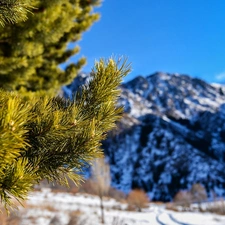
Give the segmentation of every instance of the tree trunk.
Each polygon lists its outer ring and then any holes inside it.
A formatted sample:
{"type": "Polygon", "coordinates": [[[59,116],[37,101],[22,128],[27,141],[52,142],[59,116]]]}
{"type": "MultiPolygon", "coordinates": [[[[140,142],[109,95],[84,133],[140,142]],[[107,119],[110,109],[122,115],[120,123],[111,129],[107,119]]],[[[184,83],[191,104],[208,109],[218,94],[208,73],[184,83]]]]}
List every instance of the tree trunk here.
{"type": "Polygon", "coordinates": [[[101,213],[101,220],[102,224],[105,224],[104,217],[104,209],[103,202],[103,198],[102,194],[99,195],[100,199],[100,203],[101,213]]]}

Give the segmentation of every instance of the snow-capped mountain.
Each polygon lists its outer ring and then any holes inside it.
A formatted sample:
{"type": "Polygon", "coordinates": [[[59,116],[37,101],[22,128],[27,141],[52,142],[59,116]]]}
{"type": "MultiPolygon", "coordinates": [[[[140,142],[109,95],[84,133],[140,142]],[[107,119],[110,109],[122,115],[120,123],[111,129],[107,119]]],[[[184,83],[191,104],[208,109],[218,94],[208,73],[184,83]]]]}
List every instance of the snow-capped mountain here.
{"type": "MultiPolygon", "coordinates": [[[[159,72],[144,78],[140,76],[129,82],[121,85],[122,94],[118,104],[124,106],[124,117],[118,124],[118,129],[110,133],[107,140],[103,144],[104,151],[109,160],[111,168],[112,185],[126,192],[133,188],[143,188],[153,200],[171,200],[179,190],[188,189],[195,183],[202,183],[210,196],[210,193],[215,193],[220,196],[225,196],[225,87],[221,85],[215,84],[211,85],[199,79],[193,78],[186,75],[161,73],[159,72]]],[[[75,91],[77,87],[79,77],[66,90],[75,91]]],[[[85,75],[83,74],[82,82],[85,82],[85,75]]]]}

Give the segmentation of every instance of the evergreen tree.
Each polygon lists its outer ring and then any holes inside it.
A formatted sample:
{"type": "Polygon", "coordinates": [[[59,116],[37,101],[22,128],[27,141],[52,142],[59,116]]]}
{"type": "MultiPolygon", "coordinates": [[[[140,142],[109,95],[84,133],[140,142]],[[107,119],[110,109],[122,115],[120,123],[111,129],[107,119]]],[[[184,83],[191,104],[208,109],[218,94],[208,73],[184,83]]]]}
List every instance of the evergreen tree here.
{"type": "MultiPolygon", "coordinates": [[[[66,66],[65,70],[59,69],[59,64],[66,62],[71,56],[79,52],[78,46],[72,49],[67,49],[69,42],[75,42],[81,38],[81,34],[85,31],[99,18],[98,14],[92,12],[94,6],[100,3],[95,0],[29,0],[32,5],[31,12],[27,21],[14,24],[8,24],[4,27],[0,27],[0,88],[7,90],[18,90],[27,94],[27,91],[31,92],[35,92],[39,91],[45,94],[56,93],[62,85],[67,84],[72,81],[81,67],[85,62],[85,58],[80,58],[77,62],[66,66]]],[[[15,12],[15,20],[21,17],[23,19],[26,12],[26,7],[22,8],[20,6],[21,1],[9,0],[5,2],[11,2],[17,5],[9,10],[9,12],[15,12]],[[14,8],[21,9],[22,13],[17,12],[14,8]]],[[[4,13],[4,18],[8,18],[8,13],[4,13]]],[[[2,21],[9,21],[9,19],[2,19],[2,21]]]]}
{"type": "MultiPolygon", "coordinates": [[[[75,76],[77,71],[82,64],[81,60],[77,64],[68,66],[64,72],[58,68],[58,64],[65,61],[74,51],[66,50],[66,44],[70,41],[77,40],[82,32],[98,17],[94,14],[90,14],[91,5],[97,1],[83,0],[51,0],[47,1],[41,0],[31,1],[33,15],[24,22],[19,23],[27,8],[22,9],[21,16],[18,10],[14,22],[3,18],[8,12],[1,11],[0,21],[4,23],[19,22],[16,25],[8,25],[1,29],[0,48],[0,85],[2,89],[0,93],[0,197],[3,204],[7,206],[12,204],[12,199],[15,198],[19,201],[25,198],[34,184],[40,182],[43,178],[63,184],[67,184],[67,176],[77,183],[82,179],[80,175],[82,168],[95,158],[101,156],[101,141],[106,137],[106,133],[115,126],[115,122],[121,115],[122,109],[115,105],[120,92],[117,88],[123,77],[130,71],[130,66],[121,61],[117,63],[111,58],[107,61],[101,60],[97,62],[91,74],[92,78],[89,83],[78,90],[73,101],[66,100],[59,97],[50,97],[46,94],[51,94],[57,91],[61,84],[67,82],[75,76]],[[28,90],[34,93],[28,98],[23,98],[28,90]],[[45,94],[40,97],[40,92],[45,94]]],[[[18,2],[8,0],[7,2],[18,2]]]]}

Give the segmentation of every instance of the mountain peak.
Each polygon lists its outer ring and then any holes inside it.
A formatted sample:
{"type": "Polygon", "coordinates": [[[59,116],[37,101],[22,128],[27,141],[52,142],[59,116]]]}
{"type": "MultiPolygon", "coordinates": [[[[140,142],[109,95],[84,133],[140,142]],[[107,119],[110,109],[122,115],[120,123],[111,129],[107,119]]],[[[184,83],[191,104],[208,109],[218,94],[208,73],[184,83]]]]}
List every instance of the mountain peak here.
{"type": "MultiPolygon", "coordinates": [[[[129,97],[131,104],[137,105],[135,108],[136,112],[138,105],[142,107],[149,110],[153,110],[153,113],[164,113],[169,111],[178,117],[183,119],[192,118],[196,113],[204,111],[214,112],[217,111],[220,105],[225,102],[225,87],[219,86],[211,85],[202,80],[197,78],[193,78],[187,75],[175,73],[173,74],[161,72],[157,72],[145,78],[140,75],[127,83],[123,84],[123,90],[125,89],[130,92],[129,97]]],[[[141,114],[136,113],[135,117],[142,116],[142,110],[138,110],[141,114]]]]}
{"type": "MultiPolygon", "coordinates": [[[[176,193],[181,190],[188,189],[192,184],[199,183],[203,184],[209,193],[212,191],[219,195],[225,196],[225,94],[225,87],[221,85],[211,85],[197,78],[193,78],[187,75],[172,73],[157,72],[147,77],[139,76],[128,82],[121,85],[121,96],[118,104],[124,107],[124,116],[118,124],[119,129],[110,136],[103,143],[104,151],[109,160],[111,171],[112,185],[128,193],[131,189],[138,188],[144,189],[152,199],[166,201],[171,200],[176,193]]],[[[79,85],[88,80],[83,76],[79,77],[67,88],[74,92],[79,85]]]]}
{"type": "Polygon", "coordinates": [[[154,73],[149,75],[150,76],[146,76],[149,78],[150,77],[154,78],[152,77],[157,77],[163,79],[168,79],[172,74],[159,71],[158,71],[154,73]]]}

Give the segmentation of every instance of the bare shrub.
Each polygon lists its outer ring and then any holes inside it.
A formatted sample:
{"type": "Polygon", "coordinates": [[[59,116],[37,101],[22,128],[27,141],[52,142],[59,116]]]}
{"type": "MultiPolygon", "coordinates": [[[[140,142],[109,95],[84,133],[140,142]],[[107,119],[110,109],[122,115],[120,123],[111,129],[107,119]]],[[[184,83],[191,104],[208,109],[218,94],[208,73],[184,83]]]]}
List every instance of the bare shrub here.
{"type": "Polygon", "coordinates": [[[104,213],[103,196],[107,195],[108,191],[110,187],[111,178],[110,175],[110,169],[109,165],[105,162],[104,158],[100,158],[93,161],[92,172],[91,182],[92,188],[99,197],[100,199],[101,217],[101,221],[103,225],[104,223],[104,213]]]}
{"type": "Polygon", "coordinates": [[[108,192],[108,196],[115,199],[116,200],[120,202],[125,202],[126,196],[124,193],[114,188],[110,187],[108,192]]]}
{"type": "Polygon", "coordinates": [[[201,203],[207,199],[207,194],[205,189],[204,186],[198,183],[194,184],[193,184],[190,190],[190,192],[192,199],[193,202],[197,202],[199,206],[199,210],[201,210],[201,203]]]}
{"type": "Polygon", "coordinates": [[[144,208],[148,207],[149,199],[146,194],[143,190],[135,189],[136,190],[132,190],[129,194],[127,199],[128,203],[128,209],[130,210],[134,209],[139,211],[140,213],[142,210],[142,208],[144,208]]]}
{"type": "Polygon", "coordinates": [[[176,205],[179,205],[185,208],[189,208],[192,201],[192,194],[191,196],[190,192],[186,191],[179,191],[175,196],[173,200],[176,205]]]}
{"type": "Polygon", "coordinates": [[[95,187],[94,189],[93,186],[93,181],[90,179],[87,180],[79,186],[79,188],[78,192],[92,194],[92,195],[96,195],[95,187]]]}

